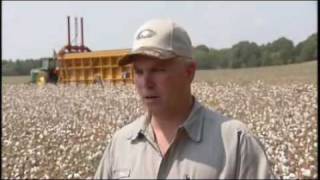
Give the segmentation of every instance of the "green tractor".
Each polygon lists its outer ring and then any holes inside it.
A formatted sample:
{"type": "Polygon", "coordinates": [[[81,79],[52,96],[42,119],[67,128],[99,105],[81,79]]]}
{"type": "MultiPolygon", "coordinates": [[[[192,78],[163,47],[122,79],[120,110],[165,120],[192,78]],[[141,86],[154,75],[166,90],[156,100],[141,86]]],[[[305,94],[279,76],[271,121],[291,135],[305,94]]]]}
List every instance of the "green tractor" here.
{"type": "Polygon", "coordinates": [[[30,73],[31,75],[31,82],[39,85],[43,85],[47,83],[57,83],[58,79],[58,71],[57,62],[56,58],[44,58],[40,61],[42,61],[42,67],[40,68],[32,69],[30,73]]]}

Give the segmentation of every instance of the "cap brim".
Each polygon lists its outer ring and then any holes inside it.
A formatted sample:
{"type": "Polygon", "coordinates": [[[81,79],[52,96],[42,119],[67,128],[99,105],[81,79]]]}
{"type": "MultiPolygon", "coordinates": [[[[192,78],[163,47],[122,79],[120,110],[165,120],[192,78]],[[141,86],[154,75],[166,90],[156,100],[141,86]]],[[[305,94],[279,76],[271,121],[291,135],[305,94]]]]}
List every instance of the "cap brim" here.
{"type": "Polygon", "coordinates": [[[119,60],[118,65],[121,66],[123,66],[132,63],[134,59],[133,57],[140,56],[145,56],[159,59],[163,60],[170,59],[176,57],[176,55],[171,51],[164,50],[155,48],[140,48],[124,56],[119,60]]]}

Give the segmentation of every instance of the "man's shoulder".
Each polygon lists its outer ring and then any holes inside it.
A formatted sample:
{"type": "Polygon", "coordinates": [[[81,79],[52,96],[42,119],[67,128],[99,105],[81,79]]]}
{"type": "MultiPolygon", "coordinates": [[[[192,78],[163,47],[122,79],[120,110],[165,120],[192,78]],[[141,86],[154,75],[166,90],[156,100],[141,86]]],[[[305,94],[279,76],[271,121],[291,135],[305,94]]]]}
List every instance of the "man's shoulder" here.
{"type": "Polygon", "coordinates": [[[228,116],[221,113],[213,110],[207,109],[205,115],[204,136],[204,137],[210,141],[212,141],[212,138],[218,140],[213,142],[223,142],[224,146],[226,149],[230,149],[233,145],[235,145],[240,142],[238,141],[241,139],[245,138],[245,139],[253,137],[255,137],[245,123],[241,121],[228,116]]]}
{"type": "Polygon", "coordinates": [[[249,131],[249,130],[246,124],[241,121],[240,120],[229,117],[227,115],[223,115],[223,114],[212,109],[205,108],[205,117],[206,121],[208,121],[217,125],[221,128],[222,131],[228,131],[228,132],[232,131],[234,132],[241,131],[245,133],[249,131]]]}

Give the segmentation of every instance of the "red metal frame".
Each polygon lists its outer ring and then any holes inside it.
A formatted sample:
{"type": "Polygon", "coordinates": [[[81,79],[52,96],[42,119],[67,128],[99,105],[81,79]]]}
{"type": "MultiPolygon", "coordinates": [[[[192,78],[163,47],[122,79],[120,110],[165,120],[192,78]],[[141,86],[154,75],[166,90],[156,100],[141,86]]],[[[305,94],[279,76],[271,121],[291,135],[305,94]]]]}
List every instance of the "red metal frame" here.
{"type": "Polygon", "coordinates": [[[68,37],[68,44],[63,47],[59,52],[59,55],[62,56],[67,53],[85,52],[90,52],[91,50],[87,47],[84,44],[83,26],[83,19],[81,16],[81,44],[80,46],[74,45],[71,44],[70,37],[70,16],[67,16],[67,21],[68,37]]]}

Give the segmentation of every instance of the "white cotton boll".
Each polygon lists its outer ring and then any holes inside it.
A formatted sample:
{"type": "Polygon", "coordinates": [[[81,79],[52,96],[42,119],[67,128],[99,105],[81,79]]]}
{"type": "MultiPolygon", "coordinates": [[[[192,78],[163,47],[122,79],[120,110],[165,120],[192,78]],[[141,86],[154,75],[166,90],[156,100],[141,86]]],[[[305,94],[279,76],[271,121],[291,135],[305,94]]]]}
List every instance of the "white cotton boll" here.
{"type": "Polygon", "coordinates": [[[304,162],[304,160],[303,159],[299,159],[298,165],[302,165],[304,162]]]}
{"type": "Polygon", "coordinates": [[[315,161],[315,158],[311,156],[308,156],[308,160],[311,162],[315,161]]]}
{"type": "Polygon", "coordinates": [[[80,175],[77,173],[75,173],[73,177],[76,178],[80,178],[80,175]]]}
{"type": "Polygon", "coordinates": [[[49,179],[50,177],[46,174],[41,178],[45,179],[49,179]]]}
{"type": "MultiPolygon", "coordinates": [[[[133,86],[106,86],[102,88],[98,86],[90,86],[48,85],[40,89],[36,86],[26,85],[21,86],[12,85],[3,87],[3,135],[4,155],[3,159],[7,167],[3,169],[5,174],[21,176],[19,169],[22,169],[22,164],[28,164],[24,176],[38,179],[48,175],[49,177],[65,179],[71,174],[71,178],[75,178],[76,174],[72,168],[77,168],[77,173],[82,177],[90,177],[94,168],[90,160],[101,157],[106,145],[111,139],[116,130],[131,122],[146,112],[138,95],[133,86]],[[13,152],[21,154],[24,158],[13,156],[13,152]],[[47,166],[42,163],[55,164],[52,166],[47,166]],[[34,165],[39,165],[38,169],[32,169],[34,165]],[[62,170],[68,174],[61,174],[62,170]]],[[[317,142],[316,142],[317,128],[317,87],[313,85],[270,85],[258,82],[245,85],[240,85],[236,83],[230,83],[220,84],[216,82],[210,84],[205,82],[192,82],[192,89],[197,99],[208,107],[222,114],[230,115],[246,123],[255,135],[260,138],[273,165],[273,169],[277,176],[303,179],[301,169],[307,167],[311,174],[309,178],[314,177],[317,142]],[[220,102],[212,105],[213,101],[220,102]],[[298,88],[301,93],[297,93],[298,88]]],[[[307,170],[304,175],[309,175],[307,170]]]]}
{"type": "Polygon", "coordinates": [[[301,171],[302,175],[306,177],[311,177],[311,170],[310,169],[306,169],[302,168],[301,171]]]}
{"type": "Polygon", "coordinates": [[[286,177],[289,179],[296,179],[296,175],[292,173],[290,173],[289,176],[286,177]]]}

